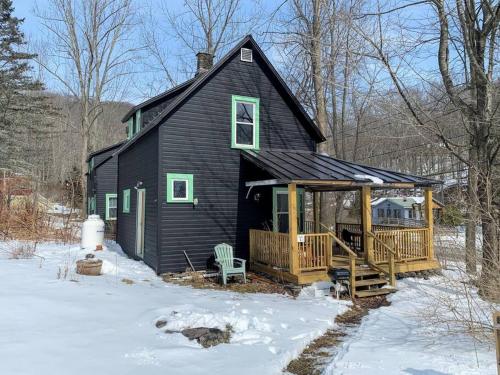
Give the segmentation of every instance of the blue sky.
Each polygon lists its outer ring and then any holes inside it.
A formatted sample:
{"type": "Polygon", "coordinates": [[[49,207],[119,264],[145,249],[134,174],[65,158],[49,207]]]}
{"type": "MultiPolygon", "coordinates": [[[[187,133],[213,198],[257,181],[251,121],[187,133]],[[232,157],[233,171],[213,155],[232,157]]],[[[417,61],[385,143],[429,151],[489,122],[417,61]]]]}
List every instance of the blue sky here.
{"type": "MultiPolygon", "coordinates": [[[[136,104],[168,88],[169,84],[161,80],[158,72],[150,71],[142,65],[135,65],[131,68],[136,71],[127,84],[126,96],[121,98],[136,104]]],[[[33,9],[36,3],[42,10],[46,5],[48,0],[14,0],[15,15],[26,19],[22,27],[28,39],[34,40],[43,38],[45,31],[39,20],[33,13],[33,9]]],[[[266,24],[256,24],[249,30],[261,45],[272,62],[279,68],[279,56],[262,37],[262,30],[270,26],[266,24]]],[[[264,15],[270,14],[283,1],[279,0],[261,0],[259,5],[260,19],[265,19],[264,15]]],[[[419,66],[419,73],[426,78],[435,67],[435,56],[422,57],[419,66]]],[[[190,66],[195,66],[195,55],[190,51],[186,51],[183,62],[175,58],[171,58],[170,67],[175,71],[186,63],[190,66]]],[[[424,18],[430,7],[409,9],[408,17],[415,26],[419,23],[419,18],[424,18]]],[[[167,36],[162,46],[167,50],[179,51],[179,42],[167,36]]],[[[183,0],[168,0],[169,10],[175,13],[183,11],[183,0]]],[[[45,75],[47,89],[55,91],[61,91],[61,87],[49,75],[45,75]]],[[[409,81],[418,81],[419,77],[414,72],[408,71],[409,81]]],[[[137,35],[132,35],[132,42],[141,46],[141,40],[138,31],[137,35]]],[[[189,78],[185,73],[181,72],[175,77],[179,81],[189,78]]],[[[253,6],[252,0],[242,0],[245,7],[253,6]]],[[[143,9],[144,0],[136,0],[135,5],[143,9]]],[[[156,4],[160,4],[160,0],[145,0],[151,2],[155,10],[156,4]]],[[[391,83],[386,79],[381,80],[386,82],[381,86],[386,87],[391,83]]]]}

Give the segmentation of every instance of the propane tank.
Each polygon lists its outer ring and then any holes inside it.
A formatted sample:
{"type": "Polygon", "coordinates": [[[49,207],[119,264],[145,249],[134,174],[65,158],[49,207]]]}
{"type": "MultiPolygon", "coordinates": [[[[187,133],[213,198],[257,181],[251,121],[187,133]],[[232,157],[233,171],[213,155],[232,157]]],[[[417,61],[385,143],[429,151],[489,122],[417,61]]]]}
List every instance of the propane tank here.
{"type": "Polygon", "coordinates": [[[81,236],[81,248],[83,249],[96,250],[97,245],[103,246],[104,242],[104,236],[105,224],[99,215],[89,215],[87,220],[83,223],[82,227],[81,236]]]}

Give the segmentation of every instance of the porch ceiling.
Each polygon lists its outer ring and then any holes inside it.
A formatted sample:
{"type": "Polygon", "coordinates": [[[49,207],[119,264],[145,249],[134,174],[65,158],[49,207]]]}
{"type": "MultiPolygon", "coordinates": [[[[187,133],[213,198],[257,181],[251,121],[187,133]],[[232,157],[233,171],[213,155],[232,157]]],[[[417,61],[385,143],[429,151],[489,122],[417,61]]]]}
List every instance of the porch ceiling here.
{"type": "Polygon", "coordinates": [[[351,190],[364,186],[370,186],[381,189],[388,188],[400,188],[429,187],[442,182],[413,175],[358,164],[338,159],[318,153],[309,151],[296,151],[268,149],[259,151],[242,151],[243,158],[269,173],[274,179],[259,181],[247,182],[247,186],[288,184],[292,182],[306,186],[313,190],[323,191],[334,190],[351,190]]]}

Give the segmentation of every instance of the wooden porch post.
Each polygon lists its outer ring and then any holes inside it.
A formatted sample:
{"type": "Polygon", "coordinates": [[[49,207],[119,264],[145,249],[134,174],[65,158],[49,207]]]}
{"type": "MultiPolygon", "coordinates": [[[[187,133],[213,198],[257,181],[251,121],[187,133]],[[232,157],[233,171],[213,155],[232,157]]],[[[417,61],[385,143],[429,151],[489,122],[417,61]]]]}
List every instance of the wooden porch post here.
{"type": "Polygon", "coordinates": [[[320,223],[320,209],[321,211],[320,193],[318,192],[313,192],[313,213],[314,219],[313,217],[314,223],[314,231],[315,233],[319,233],[321,232],[320,223]]]}
{"type": "Polygon", "coordinates": [[[372,222],[371,199],[371,187],[367,186],[363,186],[361,192],[361,201],[362,221],[362,225],[363,247],[366,261],[371,262],[373,259],[373,239],[367,233],[372,231],[372,222]]]}
{"type": "Polygon", "coordinates": [[[297,188],[295,183],[290,183],[292,184],[288,184],[288,203],[289,225],[289,241],[290,245],[289,254],[289,265],[290,273],[297,275],[299,274],[299,260],[298,247],[297,236],[298,232],[297,223],[298,223],[297,216],[297,188]]]}
{"type": "Polygon", "coordinates": [[[432,188],[426,188],[424,192],[425,200],[425,219],[427,223],[428,231],[428,244],[429,258],[430,260],[434,259],[433,238],[433,211],[432,188]]]}

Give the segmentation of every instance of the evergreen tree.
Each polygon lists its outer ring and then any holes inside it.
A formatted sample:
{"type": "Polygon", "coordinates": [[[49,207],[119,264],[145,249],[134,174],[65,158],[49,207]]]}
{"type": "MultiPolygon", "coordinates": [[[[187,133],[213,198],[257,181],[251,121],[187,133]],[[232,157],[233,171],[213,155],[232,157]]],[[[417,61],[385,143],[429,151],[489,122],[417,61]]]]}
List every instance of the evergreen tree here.
{"type": "Polygon", "coordinates": [[[32,68],[30,63],[36,55],[26,52],[26,43],[24,35],[20,28],[24,20],[13,16],[12,0],[0,0],[0,167],[25,170],[34,158],[33,152],[40,144],[36,142],[49,129],[46,122],[47,115],[50,110],[50,105],[43,91],[43,84],[32,77],[32,68]]]}

